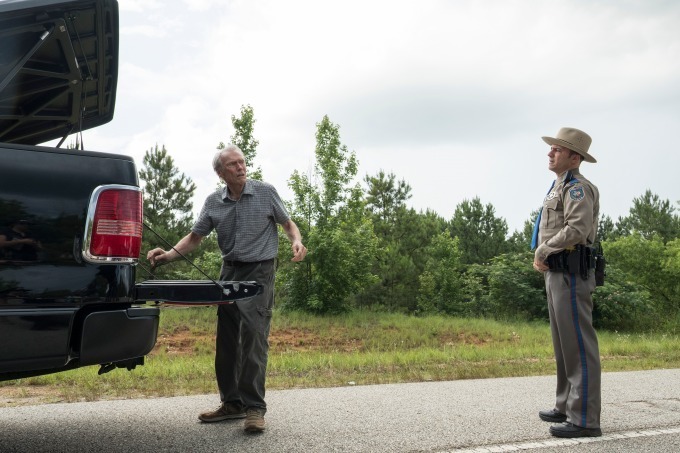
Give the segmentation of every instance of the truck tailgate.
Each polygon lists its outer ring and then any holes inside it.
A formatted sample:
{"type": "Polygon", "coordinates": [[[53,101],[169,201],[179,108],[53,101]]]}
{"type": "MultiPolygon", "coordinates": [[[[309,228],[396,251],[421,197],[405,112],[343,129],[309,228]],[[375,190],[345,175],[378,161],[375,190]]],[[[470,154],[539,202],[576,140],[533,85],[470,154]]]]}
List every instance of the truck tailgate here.
{"type": "Polygon", "coordinates": [[[140,302],[159,302],[171,304],[194,305],[208,305],[229,304],[239,300],[251,298],[261,293],[263,289],[263,285],[250,281],[243,282],[227,281],[214,282],[207,280],[149,280],[135,284],[135,301],[140,302]]]}

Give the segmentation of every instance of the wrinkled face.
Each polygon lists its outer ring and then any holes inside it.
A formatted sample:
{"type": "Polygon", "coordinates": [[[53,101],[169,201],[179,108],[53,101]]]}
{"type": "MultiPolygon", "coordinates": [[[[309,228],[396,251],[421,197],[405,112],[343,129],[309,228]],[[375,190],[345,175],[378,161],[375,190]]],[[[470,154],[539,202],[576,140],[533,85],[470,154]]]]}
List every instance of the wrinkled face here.
{"type": "Polygon", "coordinates": [[[580,158],[578,154],[570,151],[569,149],[555,145],[552,145],[548,154],[549,160],[549,169],[559,175],[568,170],[579,167],[580,162],[580,158]]]}
{"type": "Polygon", "coordinates": [[[218,173],[221,179],[229,186],[242,186],[246,181],[246,167],[244,155],[239,151],[230,151],[222,154],[221,157],[221,167],[218,173]]]}

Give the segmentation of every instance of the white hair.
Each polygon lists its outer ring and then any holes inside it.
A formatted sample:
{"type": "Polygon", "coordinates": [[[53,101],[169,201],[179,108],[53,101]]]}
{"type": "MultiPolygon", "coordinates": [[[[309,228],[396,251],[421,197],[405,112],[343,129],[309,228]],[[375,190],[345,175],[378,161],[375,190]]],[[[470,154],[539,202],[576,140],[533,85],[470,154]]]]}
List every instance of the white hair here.
{"type": "Polygon", "coordinates": [[[212,164],[215,172],[219,174],[219,170],[221,170],[221,166],[222,164],[221,159],[222,155],[227,153],[234,152],[238,152],[242,154],[242,152],[239,147],[233,144],[229,144],[224,148],[219,150],[214,156],[212,164]]]}

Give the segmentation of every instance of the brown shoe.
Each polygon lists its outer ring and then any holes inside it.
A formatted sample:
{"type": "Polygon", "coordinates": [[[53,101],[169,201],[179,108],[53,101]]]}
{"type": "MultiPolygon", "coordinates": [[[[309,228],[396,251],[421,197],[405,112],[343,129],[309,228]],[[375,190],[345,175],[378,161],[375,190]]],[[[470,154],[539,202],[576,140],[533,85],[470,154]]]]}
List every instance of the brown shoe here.
{"type": "Polygon", "coordinates": [[[245,431],[253,433],[262,432],[265,430],[265,423],[264,416],[261,411],[257,409],[249,408],[246,413],[246,418],[244,426],[245,431]]]}
{"type": "Polygon", "coordinates": [[[232,403],[224,403],[216,409],[216,410],[202,413],[197,417],[204,422],[217,422],[225,420],[239,419],[247,417],[246,416],[245,410],[232,403]]]}

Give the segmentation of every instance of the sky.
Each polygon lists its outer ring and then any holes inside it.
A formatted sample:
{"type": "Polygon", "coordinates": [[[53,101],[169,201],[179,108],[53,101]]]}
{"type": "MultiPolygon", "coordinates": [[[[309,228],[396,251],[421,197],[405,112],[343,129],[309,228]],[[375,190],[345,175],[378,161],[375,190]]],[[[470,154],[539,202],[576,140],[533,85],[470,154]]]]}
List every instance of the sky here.
{"type": "Polygon", "coordinates": [[[477,197],[508,222],[509,233],[521,228],[541,202],[555,175],[548,170],[548,148],[541,136],[554,136],[561,127],[575,127],[592,135],[591,153],[599,162],[582,164],[581,173],[600,188],[601,213],[615,219],[628,214],[633,201],[648,189],[680,210],[679,151],[674,148],[680,122],[680,2],[668,0],[411,0],[120,0],[120,57],[115,115],[111,123],[83,133],[85,149],[132,155],[141,169],[144,153],[155,146],[165,146],[179,170],[196,183],[195,213],[218,182],[210,163],[218,145],[234,134],[230,116],[239,116],[241,106],[251,105],[256,120],[254,134],[259,143],[255,164],[286,201],[294,197],[287,183],[294,170],[307,174],[313,169],[316,127],[326,114],[339,128],[341,141],[359,160],[358,182],[382,170],[411,185],[409,205],[417,210],[433,210],[449,221],[459,203],[477,197]]]}

